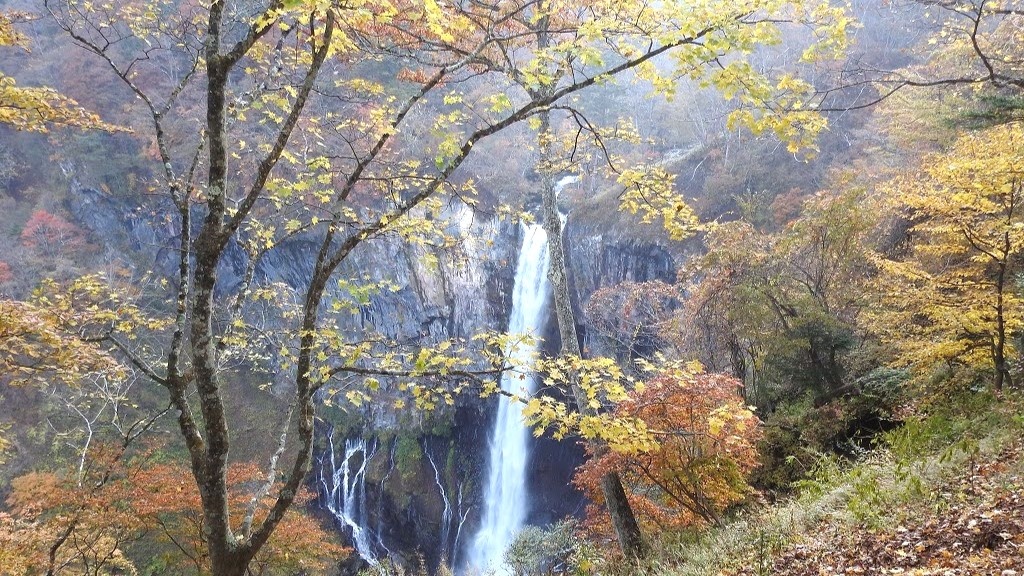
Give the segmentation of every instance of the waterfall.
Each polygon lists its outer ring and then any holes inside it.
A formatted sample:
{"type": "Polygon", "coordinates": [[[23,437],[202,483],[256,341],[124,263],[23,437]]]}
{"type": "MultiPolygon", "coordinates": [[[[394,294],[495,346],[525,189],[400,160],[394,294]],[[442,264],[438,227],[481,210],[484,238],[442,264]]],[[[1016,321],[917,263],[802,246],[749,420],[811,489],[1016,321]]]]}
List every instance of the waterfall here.
{"type": "Polygon", "coordinates": [[[340,462],[336,456],[333,429],[327,433],[328,451],[324,458],[328,461],[321,463],[319,483],[321,503],[336,520],[341,528],[350,530],[353,543],[359,556],[373,566],[379,565],[379,560],[371,539],[372,535],[367,525],[365,486],[366,466],[376,453],[376,445],[368,453],[365,438],[345,439],[344,455],[340,462]]]}
{"type": "MultiPolygon", "coordinates": [[[[492,570],[502,573],[504,552],[518,531],[522,529],[529,507],[526,483],[526,473],[529,456],[529,431],[522,422],[521,405],[502,395],[499,399],[498,411],[490,443],[488,480],[484,494],[484,509],[479,530],[472,542],[467,563],[470,570],[482,573],[492,570]]],[[[513,334],[528,334],[538,337],[546,318],[546,300],[550,285],[547,276],[549,262],[547,236],[540,224],[530,224],[525,227],[514,284],[511,312],[508,331],[513,334]]],[[[535,392],[534,374],[505,373],[501,381],[501,390],[517,394],[535,392]]],[[[575,176],[566,176],[556,184],[556,192],[579,178],[575,176]]],[[[520,349],[517,353],[525,358],[535,353],[534,349],[520,349]]]]}
{"type": "Polygon", "coordinates": [[[459,550],[459,544],[463,527],[472,509],[471,505],[464,508],[464,485],[460,481],[457,501],[458,511],[457,515],[458,521],[457,527],[452,548],[452,557],[450,560],[450,566],[457,566],[459,550]]]}
{"type": "Polygon", "coordinates": [[[387,483],[396,469],[396,464],[395,460],[398,443],[398,438],[396,435],[391,442],[391,447],[389,451],[389,465],[388,470],[381,479],[378,491],[377,526],[376,544],[385,554],[389,558],[393,556],[391,550],[385,545],[383,537],[385,532],[383,523],[385,516],[384,507],[386,488],[387,483]]]}
{"type": "MultiPolygon", "coordinates": [[[[484,509],[480,528],[472,543],[469,558],[469,565],[481,571],[500,569],[505,549],[522,526],[527,512],[526,491],[526,469],[528,462],[528,429],[522,424],[521,405],[499,395],[499,406],[490,444],[488,481],[484,495],[484,509]]],[[[529,333],[536,336],[542,326],[548,282],[546,275],[548,267],[547,237],[541,225],[531,224],[526,227],[515,278],[509,332],[515,334],[529,333]]],[[[509,372],[501,378],[501,390],[518,394],[534,391],[533,374],[522,375],[509,372]]],[[[532,350],[519,350],[524,355],[536,352],[532,350]]]]}
{"type": "Polygon", "coordinates": [[[426,443],[424,443],[423,450],[434,472],[435,482],[437,486],[444,505],[442,513],[441,526],[439,556],[442,562],[449,560],[451,554],[449,538],[453,514],[450,500],[445,489],[440,470],[431,455],[426,443]]]}

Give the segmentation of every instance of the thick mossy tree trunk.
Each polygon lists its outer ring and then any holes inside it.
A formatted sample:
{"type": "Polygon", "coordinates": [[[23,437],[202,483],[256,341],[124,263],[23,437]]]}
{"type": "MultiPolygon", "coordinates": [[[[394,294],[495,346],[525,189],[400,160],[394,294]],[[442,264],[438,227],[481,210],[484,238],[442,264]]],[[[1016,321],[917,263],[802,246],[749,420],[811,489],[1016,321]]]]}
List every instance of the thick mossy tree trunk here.
{"type": "MultiPolygon", "coordinates": [[[[553,300],[561,342],[561,353],[566,356],[582,356],[576,330],[576,324],[571,302],[565,253],[562,238],[562,225],[558,210],[554,175],[550,170],[542,168],[542,212],[543,226],[548,239],[549,261],[549,278],[553,291],[553,300]]],[[[622,551],[626,558],[641,558],[645,553],[640,529],[617,472],[611,471],[602,476],[601,485],[608,512],[622,551]]],[[[541,166],[550,158],[550,119],[548,111],[540,114],[539,147],[541,166]]],[[[571,375],[571,387],[578,409],[584,413],[592,412],[585,394],[575,381],[575,375],[571,375]]],[[[609,448],[599,445],[594,447],[597,454],[609,448]]]]}

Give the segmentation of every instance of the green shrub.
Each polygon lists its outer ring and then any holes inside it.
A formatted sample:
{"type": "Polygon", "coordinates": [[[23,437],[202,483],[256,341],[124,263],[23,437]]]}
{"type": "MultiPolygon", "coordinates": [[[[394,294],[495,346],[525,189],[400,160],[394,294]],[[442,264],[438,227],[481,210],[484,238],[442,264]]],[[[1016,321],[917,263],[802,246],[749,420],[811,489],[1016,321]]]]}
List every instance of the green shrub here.
{"type": "Polygon", "coordinates": [[[548,576],[556,574],[586,574],[591,561],[583,541],[577,534],[579,527],[575,520],[566,519],[545,529],[529,526],[518,533],[506,551],[504,557],[505,563],[516,576],[548,576]]]}
{"type": "Polygon", "coordinates": [[[411,435],[401,434],[397,438],[395,452],[395,463],[396,469],[403,479],[409,479],[416,475],[420,468],[423,457],[423,453],[417,438],[411,435]]]}

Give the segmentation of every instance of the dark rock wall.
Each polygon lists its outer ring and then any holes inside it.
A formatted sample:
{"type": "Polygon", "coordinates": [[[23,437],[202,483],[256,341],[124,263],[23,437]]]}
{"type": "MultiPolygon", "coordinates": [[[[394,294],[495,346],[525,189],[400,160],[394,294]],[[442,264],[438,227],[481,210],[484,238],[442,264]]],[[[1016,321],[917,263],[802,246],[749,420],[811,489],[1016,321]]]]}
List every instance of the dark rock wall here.
{"type": "Polygon", "coordinates": [[[612,230],[605,229],[587,222],[574,219],[570,216],[566,231],[566,245],[569,252],[570,280],[574,289],[577,329],[582,341],[582,347],[593,355],[615,356],[615,351],[601,338],[587,332],[584,311],[587,301],[597,290],[628,281],[634,282],[659,281],[675,283],[677,272],[677,260],[680,256],[679,247],[648,240],[637,240],[626,233],[628,226],[612,230]]]}

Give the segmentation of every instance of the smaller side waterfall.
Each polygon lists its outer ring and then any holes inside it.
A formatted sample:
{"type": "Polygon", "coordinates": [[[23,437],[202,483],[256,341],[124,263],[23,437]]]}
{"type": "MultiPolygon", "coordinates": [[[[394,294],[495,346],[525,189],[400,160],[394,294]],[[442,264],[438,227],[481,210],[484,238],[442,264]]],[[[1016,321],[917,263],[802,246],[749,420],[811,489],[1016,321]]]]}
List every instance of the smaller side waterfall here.
{"type": "Polygon", "coordinates": [[[351,539],[359,556],[372,566],[379,566],[380,560],[374,544],[376,539],[369,529],[367,520],[365,480],[367,463],[376,455],[376,444],[368,451],[365,439],[358,438],[345,440],[344,451],[340,461],[336,453],[333,429],[329,429],[327,434],[328,448],[320,467],[319,488],[319,497],[321,504],[335,519],[341,529],[351,533],[351,539]]]}
{"type": "Polygon", "coordinates": [[[441,472],[434,460],[425,442],[423,450],[434,473],[434,479],[444,506],[442,513],[440,529],[440,541],[439,556],[443,561],[447,561],[451,555],[450,540],[449,538],[453,515],[451,502],[446,492],[441,472]]]}
{"type": "Polygon", "coordinates": [[[457,502],[457,515],[458,521],[452,549],[452,557],[450,560],[451,567],[459,566],[458,562],[459,546],[463,526],[472,510],[471,506],[464,506],[464,485],[460,481],[457,502]]]}

